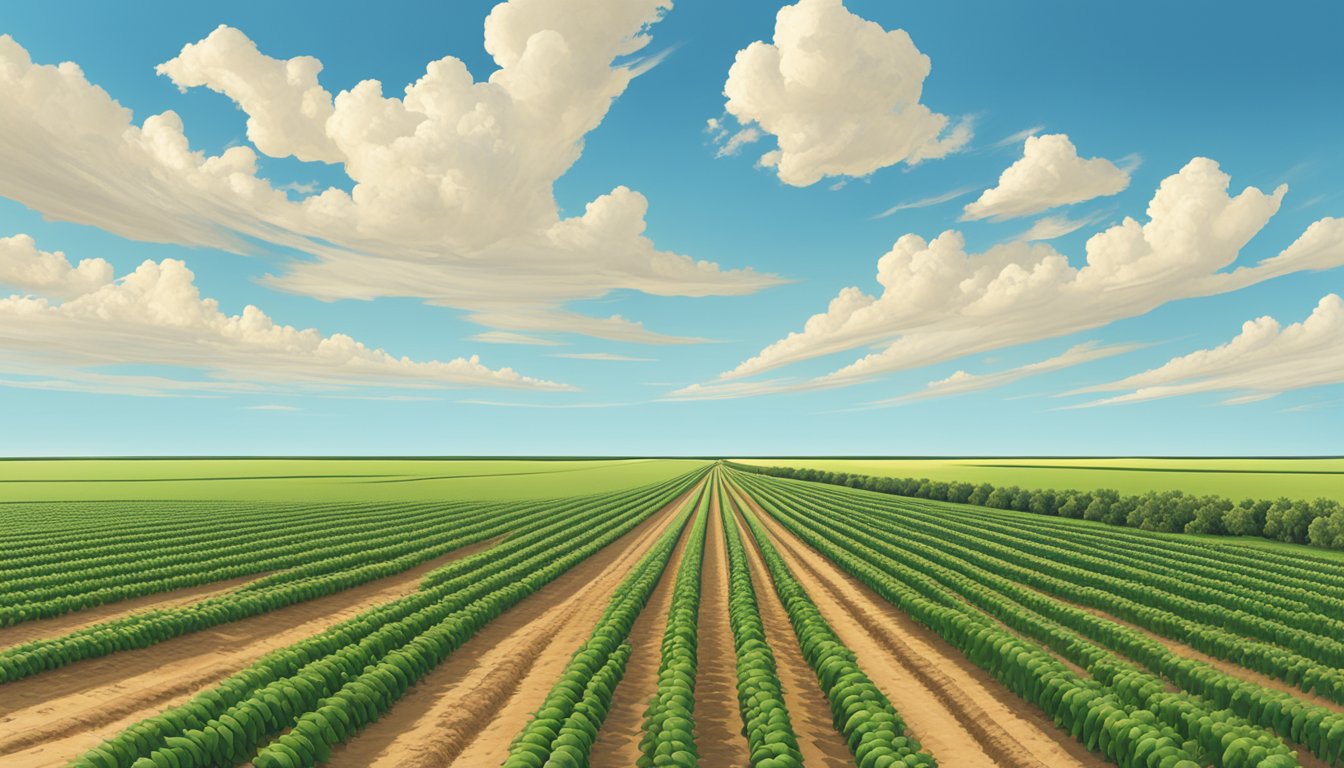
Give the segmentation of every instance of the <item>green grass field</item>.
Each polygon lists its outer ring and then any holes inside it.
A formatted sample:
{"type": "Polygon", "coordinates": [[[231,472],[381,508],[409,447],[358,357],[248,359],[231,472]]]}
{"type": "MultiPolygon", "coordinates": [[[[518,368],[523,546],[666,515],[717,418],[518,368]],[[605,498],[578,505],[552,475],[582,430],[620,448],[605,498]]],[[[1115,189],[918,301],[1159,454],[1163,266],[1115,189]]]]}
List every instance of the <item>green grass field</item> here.
{"type": "Polygon", "coordinates": [[[668,479],[707,462],[702,461],[634,459],[620,460],[282,459],[84,459],[76,460],[0,460],[0,502],[130,500],[348,501],[413,500],[450,497],[457,499],[536,499],[613,491],[668,479]]]}
{"type": "Polygon", "coordinates": [[[1048,458],[875,459],[829,459],[801,458],[737,459],[741,463],[769,466],[810,467],[824,470],[880,476],[911,477],[1040,488],[1091,490],[1108,487],[1130,495],[1155,490],[1179,490],[1195,494],[1216,494],[1234,499],[1287,497],[1308,499],[1323,497],[1344,501],[1344,459],[1162,459],[1140,458],[1072,459],[1048,458]]]}

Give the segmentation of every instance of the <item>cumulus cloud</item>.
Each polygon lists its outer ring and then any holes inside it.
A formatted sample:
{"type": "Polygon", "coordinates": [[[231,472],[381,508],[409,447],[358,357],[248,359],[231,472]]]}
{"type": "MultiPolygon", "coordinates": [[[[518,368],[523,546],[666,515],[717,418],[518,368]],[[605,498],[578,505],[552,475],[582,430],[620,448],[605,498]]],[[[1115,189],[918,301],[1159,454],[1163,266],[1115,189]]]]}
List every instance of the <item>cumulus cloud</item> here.
{"type": "MultiPolygon", "coordinates": [[[[531,319],[529,330],[579,331],[563,305],[625,288],[662,296],[738,295],[758,290],[778,280],[749,270],[731,270],[658,248],[645,234],[648,200],[622,185],[590,201],[579,216],[560,216],[552,186],[579,158],[585,135],[601,123],[613,101],[654,59],[636,56],[650,43],[647,30],[668,6],[667,0],[511,0],[496,6],[485,22],[484,45],[498,67],[486,80],[476,81],[461,60],[450,56],[429,63],[424,75],[397,97],[373,79],[332,95],[319,82],[321,63],[306,55],[286,60],[268,57],[240,31],[223,25],[158,68],[180,88],[204,87],[227,96],[246,114],[250,146],[233,147],[213,157],[191,148],[180,117],[170,110],[135,123],[131,114],[73,64],[39,65],[12,38],[0,37],[0,193],[54,218],[88,224],[131,239],[247,251],[252,240],[294,248],[313,258],[295,261],[268,285],[324,299],[413,297],[475,313],[471,317],[531,319]],[[258,154],[338,164],[353,183],[350,192],[334,187],[307,194],[299,187],[277,188],[257,174],[258,154]]],[[[625,341],[631,325],[601,322],[587,326],[625,341]]],[[[665,341],[656,332],[640,331],[641,341],[665,341]]]]}
{"type": "Polygon", "coordinates": [[[998,220],[1030,215],[1063,205],[1068,205],[1119,193],[1129,185],[1130,174],[1104,158],[1079,158],[1075,147],[1064,133],[1026,137],[1023,157],[1012,164],[1002,173],[996,186],[984,191],[978,199],[965,206],[963,220],[991,218],[998,220]]]}
{"type": "Polygon", "coordinates": [[[1095,328],[1122,318],[1138,316],[1170,301],[1229,292],[1287,273],[1334,268],[1344,264],[1344,219],[1325,218],[1314,223],[1277,256],[1228,271],[1246,245],[1278,211],[1286,186],[1267,193],[1251,187],[1229,197],[1229,177],[1211,159],[1197,158],[1161,183],[1148,206],[1146,224],[1129,217],[1091,237],[1086,244],[1086,264],[1079,269],[1049,244],[1019,241],[998,244],[982,253],[968,253],[961,233],[950,230],[929,241],[909,233],[878,260],[877,281],[883,290],[875,297],[854,286],[843,289],[824,311],[813,316],[802,327],[694,392],[698,397],[717,389],[736,395],[849,385],[886,372],[920,367],[972,354],[1095,328]],[[866,346],[877,346],[873,352],[825,376],[786,385],[735,381],[805,360],[866,346]]]}
{"type": "Polygon", "coordinates": [[[957,395],[999,387],[1030,377],[1056,371],[1131,351],[1139,345],[1122,345],[1100,346],[1093,342],[1086,342],[1074,346],[1055,357],[1006,370],[987,374],[973,374],[960,369],[946,378],[930,382],[923,390],[896,397],[872,402],[873,406],[896,405],[914,401],[957,395]]]}
{"type": "Polygon", "coordinates": [[[113,277],[112,264],[100,258],[86,259],[72,265],[62,252],[47,252],[37,249],[34,239],[24,233],[9,237],[0,237],[0,285],[24,292],[66,298],[81,295],[111,282],[113,277]]]}
{"type": "Polygon", "coordinates": [[[285,387],[337,389],[357,387],[428,388],[480,387],[568,391],[571,387],[522,375],[511,369],[490,369],[475,356],[447,361],[417,361],[372,348],[342,333],[331,334],[279,324],[255,306],[247,305],[239,315],[225,314],[214,299],[202,297],[187,266],[180,260],[144,261],[133,272],[113,280],[109,270],[96,269],[102,279],[91,282],[61,254],[36,251],[30,238],[18,237],[3,241],[20,247],[0,246],[0,275],[27,275],[42,270],[57,275],[37,291],[0,298],[0,356],[8,373],[65,382],[65,388],[133,394],[193,391],[222,393],[285,387]],[[123,365],[170,366],[208,375],[204,381],[156,376],[130,376],[100,369],[123,365]]]}
{"type": "Polygon", "coordinates": [[[742,126],[755,127],[775,137],[779,146],[761,157],[761,164],[775,169],[783,182],[795,186],[809,186],[827,176],[864,176],[887,166],[942,157],[963,147],[972,135],[968,121],[949,128],[949,119],[920,103],[924,81],[931,71],[931,63],[902,29],[889,31],[848,11],[841,0],[801,0],[778,11],[772,44],[758,40],[739,52],[725,82],[726,109],[742,126]]]}
{"type": "Polygon", "coordinates": [[[1209,392],[1239,393],[1226,400],[1227,405],[1259,401],[1286,391],[1344,383],[1344,300],[1336,293],[1323,297],[1305,321],[1282,326],[1273,317],[1265,316],[1244,323],[1240,333],[1226,344],[1210,349],[1199,350],[1171,360],[1157,368],[1109,383],[1081,389],[1069,394],[1126,391],[1124,394],[1075,406],[1082,407],[1136,402],[1209,392]]]}

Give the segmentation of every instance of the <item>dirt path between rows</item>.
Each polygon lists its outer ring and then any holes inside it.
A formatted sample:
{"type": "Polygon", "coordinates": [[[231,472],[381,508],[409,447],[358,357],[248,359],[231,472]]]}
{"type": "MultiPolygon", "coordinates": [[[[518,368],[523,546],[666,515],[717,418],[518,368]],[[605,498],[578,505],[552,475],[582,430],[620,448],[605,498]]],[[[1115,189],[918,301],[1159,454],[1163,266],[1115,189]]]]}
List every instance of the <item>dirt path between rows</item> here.
{"type": "Polygon", "coordinates": [[[8,768],[40,768],[63,765],[134,723],[182,703],[268,653],[304,639],[376,605],[414,592],[425,574],[449,562],[484,550],[498,542],[498,538],[462,548],[395,575],[340,592],[199,632],[184,635],[147,648],[125,651],[81,662],[0,686],[0,764],[8,768]]]}
{"type": "Polygon", "coordinates": [[[694,524],[692,519],[677,546],[648,603],[633,625],[629,639],[632,649],[624,677],[615,690],[607,717],[592,748],[590,765],[594,768],[630,768],[641,755],[640,744],[643,734],[644,714],[657,691],[662,639],[667,627],[677,573],[694,524]]]}
{"type": "Polygon", "coordinates": [[[698,631],[698,664],[695,696],[696,702],[694,733],[702,765],[726,768],[745,768],[750,762],[749,746],[744,733],[737,693],[736,649],[728,613],[729,583],[725,533],[716,493],[711,511],[702,574],[701,608],[698,631]]]}
{"type": "MultiPolygon", "coordinates": [[[[1056,596],[1041,592],[1045,596],[1103,619],[1111,621],[1140,633],[1159,643],[1175,654],[1203,662],[1228,675],[1274,690],[1290,694],[1309,703],[1324,707],[1338,713],[1344,713],[1344,706],[1316,694],[1305,692],[1284,681],[1225,660],[1211,656],[1181,642],[1157,634],[1145,628],[1100,610],[1062,599],[1056,596]]],[[[1128,658],[1116,650],[1118,656],[1128,658]]],[[[1132,662],[1137,666],[1142,667],[1138,662],[1132,662]]]]}
{"type": "Polygon", "coordinates": [[[514,738],[539,707],[581,643],[587,639],[621,581],[650,548],[694,492],[695,487],[618,539],[531,595],[487,625],[407,692],[382,718],[348,742],[334,749],[328,765],[332,768],[438,768],[442,766],[494,766],[502,763],[514,738]]]}
{"type": "Polygon", "coordinates": [[[1009,766],[1027,768],[1054,768],[1058,766],[1105,766],[1105,761],[1059,729],[1043,713],[1020,700],[931,631],[921,625],[789,532],[748,498],[747,502],[768,530],[772,542],[789,561],[801,583],[844,644],[855,652],[864,670],[889,699],[916,738],[941,764],[961,766],[1009,766]]]}
{"type": "Polygon", "coordinates": [[[77,630],[137,613],[178,607],[221,595],[268,575],[259,573],[228,580],[152,594],[105,604],[49,618],[33,620],[0,629],[0,650],[36,640],[61,636],[77,630]]]}
{"type": "Polygon", "coordinates": [[[854,765],[854,759],[846,743],[833,724],[828,700],[822,691],[815,673],[805,659],[785,608],[778,596],[751,533],[735,514],[734,520],[744,544],[767,641],[775,655],[785,704],[797,737],[805,765],[829,768],[845,768],[854,765]]]}

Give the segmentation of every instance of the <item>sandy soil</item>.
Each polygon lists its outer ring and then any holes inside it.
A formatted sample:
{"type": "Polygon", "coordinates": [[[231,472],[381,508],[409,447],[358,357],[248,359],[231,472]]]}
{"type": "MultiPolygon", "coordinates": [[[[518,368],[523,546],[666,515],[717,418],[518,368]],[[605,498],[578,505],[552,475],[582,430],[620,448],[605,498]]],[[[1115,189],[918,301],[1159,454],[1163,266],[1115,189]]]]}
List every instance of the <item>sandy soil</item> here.
{"type": "Polygon", "coordinates": [[[39,768],[62,765],[136,722],[185,701],[271,651],[306,638],[375,605],[412,593],[426,573],[451,561],[493,546],[493,540],[467,546],[404,572],[354,588],[200,632],[189,634],[143,649],[126,651],[82,662],[0,686],[0,764],[8,768],[39,768]]]}
{"type": "Polygon", "coordinates": [[[1018,766],[1038,768],[1061,766],[1102,766],[1106,763],[1056,727],[1044,714],[1020,700],[938,637],[802,542],[754,506],[777,548],[787,557],[798,578],[841,640],[856,653],[865,672],[892,702],[917,740],[943,764],[961,766],[1018,766]]]}
{"type": "Polygon", "coordinates": [[[742,768],[749,764],[749,753],[737,698],[736,651],[727,609],[729,590],[728,566],[725,535],[716,494],[711,512],[702,573],[701,611],[698,632],[698,659],[696,688],[695,737],[703,765],[742,768]]]}
{"type": "Polygon", "coordinates": [[[176,607],[218,596],[269,574],[262,573],[144,596],[102,605],[54,617],[24,622],[10,627],[0,628],[0,649],[33,641],[67,634],[76,630],[136,613],[176,607]]]}
{"type": "Polygon", "coordinates": [[[671,605],[677,572],[690,536],[692,520],[675,549],[671,561],[661,577],[649,602],[632,627],[629,641],[633,647],[623,679],[614,692],[610,708],[592,750],[591,768],[627,768],[634,765],[640,754],[644,715],[657,690],[658,670],[661,664],[661,646],[671,605]]]}
{"type": "Polygon", "coordinates": [[[775,592],[771,579],[750,532],[738,520],[738,529],[744,543],[767,641],[775,655],[785,703],[806,765],[830,768],[846,768],[854,764],[854,760],[843,738],[834,727],[828,701],[821,689],[816,676],[804,657],[785,608],[775,592]]]}
{"type": "Polygon", "coordinates": [[[691,496],[692,489],[615,542],[534,593],[490,623],[403,696],[389,712],[350,741],[334,750],[329,765],[335,768],[473,766],[498,766],[508,754],[509,744],[530,719],[565,668],[577,647],[587,639],[622,579],[651,546],[691,496]]]}
{"type": "MultiPolygon", "coordinates": [[[[1327,708],[1332,711],[1344,713],[1344,706],[1318,695],[1305,692],[1279,679],[1248,669],[1230,661],[1222,660],[1206,654],[1178,641],[1161,636],[1133,623],[1123,620],[1103,611],[1079,604],[1060,600],[1070,606],[1121,625],[1146,635],[1178,655],[1204,662],[1224,673],[1270,689],[1288,693],[1307,702],[1327,708]]],[[[1134,662],[1138,667],[1143,666],[1134,662]]]]}

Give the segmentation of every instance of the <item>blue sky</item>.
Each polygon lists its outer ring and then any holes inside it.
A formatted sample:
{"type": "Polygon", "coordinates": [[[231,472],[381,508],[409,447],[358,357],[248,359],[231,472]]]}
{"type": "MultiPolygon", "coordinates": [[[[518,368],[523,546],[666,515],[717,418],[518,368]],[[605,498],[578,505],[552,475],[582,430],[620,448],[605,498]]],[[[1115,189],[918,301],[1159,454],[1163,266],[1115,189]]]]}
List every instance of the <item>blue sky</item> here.
{"type": "Polygon", "coordinates": [[[30,236],[0,248],[0,373],[4,455],[201,454],[1255,454],[1339,454],[1344,414],[1344,336],[1331,295],[1344,292],[1344,167],[1339,6],[1317,1],[1274,9],[1208,2],[1128,4],[1124,13],[1087,4],[844,2],[677,4],[650,26],[642,48],[628,41],[662,4],[598,0],[514,1],[497,13],[496,46],[556,57],[532,70],[517,64],[504,96],[456,83],[451,110],[479,97],[471,128],[456,114],[437,139],[336,96],[371,78],[394,100],[436,60],[455,56],[479,84],[497,71],[482,28],[495,3],[326,5],[320,14],[296,4],[138,4],[76,3],[57,18],[38,4],[0,8],[0,101],[0,237],[30,236]],[[878,260],[900,240],[912,255],[869,310],[832,313],[841,331],[805,334],[785,356],[774,346],[849,287],[876,298],[878,260]],[[146,144],[182,138],[204,158],[256,156],[240,174],[282,198],[242,197],[230,186],[146,144]],[[336,100],[336,119],[300,115],[298,91],[283,89],[285,60],[308,55],[322,62],[316,85],[336,100]],[[821,53],[807,63],[826,86],[812,92],[779,78],[797,39],[821,53]],[[300,204],[328,189],[348,202],[356,177],[368,192],[323,218],[300,204]],[[931,66],[916,102],[896,94],[922,76],[909,50],[887,32],[902,29],[931,66]],[[1073,222],[1074,232],[1028,244],[1018,240],[1042,218],[1073,222]],[[1159,184],[1167,191],[1158,224],[1139,237],[1159,184]],[[964,206],[994,198],[999,214],[971,219],[964,206]],[[1004,294],[1004,275],[1035,274],[1020,294],[1004,294]],[[230,320],[255,305],[275,325],[230,320]],[[421,138],[394,151],[379,129],[421,138]],[[914,113],[946,121],[922,139],[914,113]],[[51,266],[62,262],[103,259],[79,274],[51,266]],[[733,70],[735,56],[758,40],[748,64],[733,70]],[[779,166],[759,161],[791,140],[779,166]],[[510,333],[547,344],[497,344],[510,333]],[[593,201],[606,201],[603,215],[580,219],[593,201]],[[928,267],[946,278],[925,284],[915,273],[928,267]],[[168,109],[181,127],[146,120],[168,109]],[[1115,226],[1111,245],[1087,240],[1115,226]],[[542,93],[528,108],[507,102],[542,93]]]}

